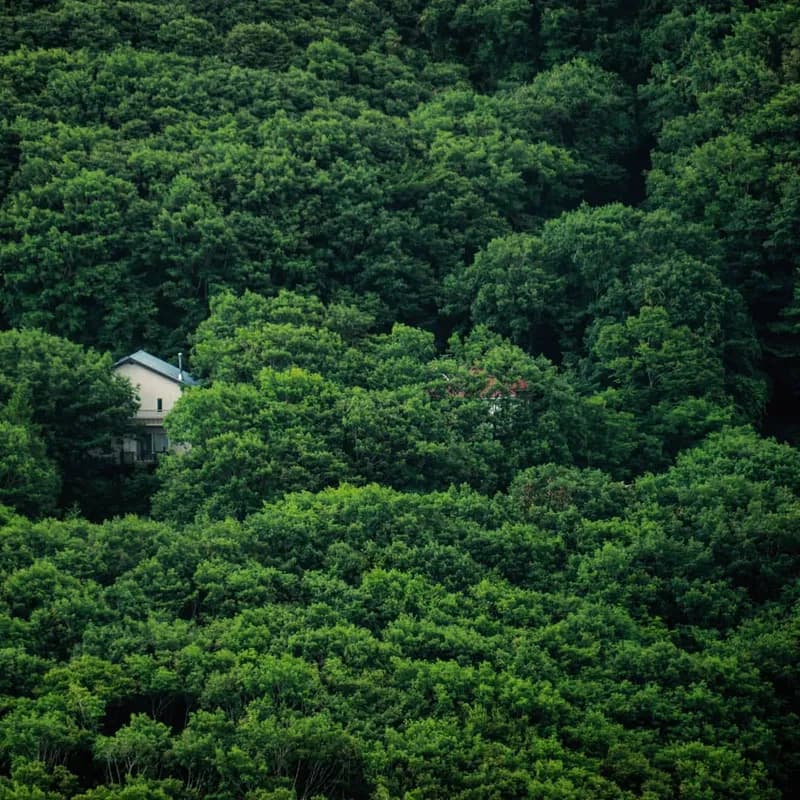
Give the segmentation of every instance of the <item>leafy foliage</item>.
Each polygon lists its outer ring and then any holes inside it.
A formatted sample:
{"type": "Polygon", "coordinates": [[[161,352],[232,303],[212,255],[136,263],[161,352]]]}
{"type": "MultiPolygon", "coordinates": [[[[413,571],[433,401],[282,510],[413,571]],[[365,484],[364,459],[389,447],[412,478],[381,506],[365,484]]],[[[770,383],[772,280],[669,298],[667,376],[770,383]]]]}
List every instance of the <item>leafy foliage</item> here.
{"type": "Polygon", "coordinates": [[[800,556],[796,533],[800,468],[796,451],[741,429],[717,436],[683,456],[672,470],[625,487],[592,470],[537,468],[521,476],[510,493],[492,499],[463,488],[432,494],[403,493],[373,485],[290,495],[241,522],[202,522],[171,530],[131,518],[95,526],[78,521],[38,524],[7,516],[2,531],[7,649],[2,652],[10,669],[27,669],[26,681],[8,684],[8,713],[0,723],[3,748],[15,764],[10,782],[31,779],[32,764],[41,763],[42,780],[55,781],[59,770],[88,758],[113,791],[130,791],[146,779],[171,796],[288,791],[287,795],[366,796],[377,791],[471,797],[491,784],[517,791],[563,791],[574,797],[625,796],[645,788],[654,797],[674,797],[676,780],[722,793],[774,798],[796,768],[796,609],[791,598],[800,556]],[[43,620],[63,626],[60,638],[43,637],[43,620]],[[115,549],[126,540],[138,543],[119,561],[115,549]]]}
{"type": "Polygon", "coordinates": [[[6,404],[2,470],[15,473],[14,483],[7,484],[9,493],[3,495],[6,502],[16,502],[13,498],[17,493],[24,509],[33,510],[32,503],[42,502],[37,513],[53,510],[53,496],[63,481],[62,507],[88,499],[92,492],[91,483],[97,455],[110,448],[116,439],[129,429],[131,418],[137,406],[134,390],[128,382],[111,374],[111,358],[58,337],[33,330],[0,332],[0,402],[6,404]]]}
{"type": "Polygon", "coordinates": [[[631,3],[618,0],[170,0],[19,0],[0,9],[0,552],[0,796],[22,800],[308,800],[542,798],[629,800],[791,797],[800,778],[798,642],[799,493],[800,287],[800,10],[789,0],[631,3]],[[102,456],[129,427],[136,400],[130,385],[111,376],[112,359],[142,347],[169,359],[182,349],[202,383],[185,391],[166,423],[177,448],[152,471],[115,469],[102,456]]]}

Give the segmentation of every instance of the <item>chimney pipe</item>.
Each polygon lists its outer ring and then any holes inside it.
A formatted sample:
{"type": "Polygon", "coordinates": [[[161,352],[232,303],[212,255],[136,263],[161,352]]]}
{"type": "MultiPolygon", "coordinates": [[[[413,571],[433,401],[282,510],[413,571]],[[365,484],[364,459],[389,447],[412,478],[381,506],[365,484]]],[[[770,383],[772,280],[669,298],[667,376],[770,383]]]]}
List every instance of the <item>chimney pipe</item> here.
{"type": "Polygon", "coordinates": [[[179,374],[178,376],[179,382],[183,382],[182,361],[182,352],[178,352],[178,364],[179,374]]]}

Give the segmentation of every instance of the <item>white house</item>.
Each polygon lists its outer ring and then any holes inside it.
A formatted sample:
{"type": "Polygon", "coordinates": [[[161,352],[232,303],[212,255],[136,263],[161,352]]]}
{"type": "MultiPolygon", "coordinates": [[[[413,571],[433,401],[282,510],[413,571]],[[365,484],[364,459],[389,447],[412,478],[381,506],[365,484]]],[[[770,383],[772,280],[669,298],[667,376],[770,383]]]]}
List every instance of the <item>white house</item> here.
{"type": "Polygon", "coordinates": [[[128,379],[137,391],[140,403],[134,419],[141,427],[141,431],[137,436],[126,437],[123,441],[121,457],[124,463],[156,460],[157,454],[165,452],[171,447],[164,426],[164,420],[185,387],[197,385],[198,381],[182,369],[182,354],[179,354],[179,363],[177,367],[144,351],[140,350],[117,361],[113,366],[114,372],[128,379]]]}

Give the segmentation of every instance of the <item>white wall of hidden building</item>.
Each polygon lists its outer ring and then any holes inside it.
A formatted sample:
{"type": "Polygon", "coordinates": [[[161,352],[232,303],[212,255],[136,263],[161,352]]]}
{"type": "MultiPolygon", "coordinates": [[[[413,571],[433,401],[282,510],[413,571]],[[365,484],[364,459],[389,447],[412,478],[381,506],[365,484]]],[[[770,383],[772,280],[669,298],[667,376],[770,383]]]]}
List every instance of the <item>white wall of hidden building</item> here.
{"type": "Polygon", "coordinates": [[[139,397],[140,405],[135,418],[146,424],[163,424],[164,417],[170,411],[181,394],[182,390],[181,385],[136,363],[128,362],[119,365],[116,369],[116,373],[128,379],[136,389],[139,397]]]}
{"type": "Polygon", "coordinates": [[[139,407],[134,418],[140,427],[140,432],[135,436],[125,437],[122,443],[121,459],[125,462],[152,461],[161,453],[171,450],[184,450],[185,446],[170,443],[164,427],[164,420],[177,401],[185,387],[196,383],[192,377],[177,368],[140,350],[139,352],[119,361],[114,367],[115,373],[127,379],[135,387],[139,400],[139,407]],[[144,360],[146,364],[139,363],[138,359],[144,360]]]}

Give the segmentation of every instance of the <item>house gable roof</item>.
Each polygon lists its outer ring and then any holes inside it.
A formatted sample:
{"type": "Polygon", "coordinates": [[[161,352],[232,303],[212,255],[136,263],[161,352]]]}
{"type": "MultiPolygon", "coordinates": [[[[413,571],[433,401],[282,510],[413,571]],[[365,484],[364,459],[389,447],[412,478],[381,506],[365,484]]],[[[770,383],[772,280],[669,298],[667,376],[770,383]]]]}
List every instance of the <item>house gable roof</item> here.
{"type": "Polygon", "coordinates": [[[185,371],[181,371],[175,366],[157,357],[150,354],[143,350],[139,350],[134,353],[120,359],[113,365],[115,368],[127,363],[135,363],[179,384],[190,386],[198,385],[199,381],[185,371]]]}

